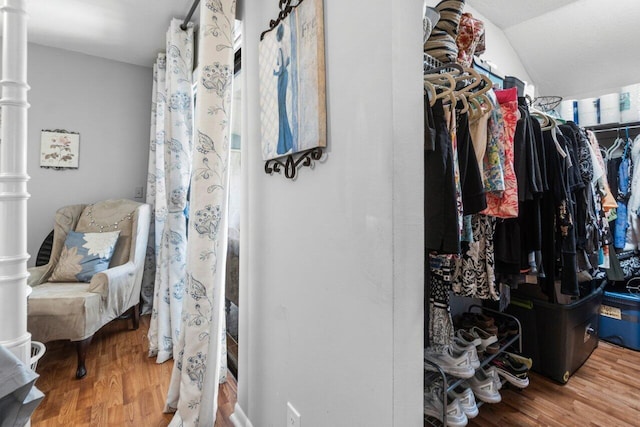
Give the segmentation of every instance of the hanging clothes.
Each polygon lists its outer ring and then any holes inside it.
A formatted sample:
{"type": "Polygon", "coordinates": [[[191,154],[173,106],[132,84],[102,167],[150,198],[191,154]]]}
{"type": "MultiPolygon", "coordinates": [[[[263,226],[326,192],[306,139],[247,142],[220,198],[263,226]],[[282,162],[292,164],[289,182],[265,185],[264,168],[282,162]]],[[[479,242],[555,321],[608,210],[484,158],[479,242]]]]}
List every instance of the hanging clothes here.
{"type": "Polygon", "coordinates": [[[496,286],[494,252],[493,238],[495,231],[496,218],[481,214],[475,214],[470,217],[473,233],[473,239],[466,244],[466,249],[461,256],[455,260],[455,269],[453,274],[452,289],[456,295],[475,298],[498,300],[499,294],[496,286]]]}
{"type": "Polygon", "coordinates": [[[427,250],[442,253],[456,254],[460,252],[458,214],[456,196],[456,186],[454,172],[454,161],[452,144],[441,99],[436,100],[432,108],[427,98],[425,102],[425,114],[431,117],[434,132],[428,134],[433,136],[433,145],[430,140],[426,143],[424,155],[425,171],[425,246],[427,250]]]}
{"type": "Polygon", "coordinates": [[[459,170],[463,210],[464,215],[469,215],[481,212],[487,207],[487,203],[483,183],[471,138],[468,115],[467,113],[458,114],[456,122],[457,123],[456,138],[459,170]]]}
{"type": "Polygon", "coordinates": [[[626,240],[627,229],[629,225],[627,221],[627,205],[630,195],[630,162],[626,147],[625,152],[618,167],[618,188],[617,201],[618,205],[617,212],[617,217],[615,221],[614,236],[614,247],[617,249],[624,249],[626,240]]]}
{"type": "Polygon", "coordinates": [[[430,270],[430,280],[429,284],[430,288],[429,311],[429,346],[437,348],[452,344],[454,333],[454,329],[450,311],[450,301],[451,281],[453,270],[453,255],[441,255],[429,254],[427,260],[430,270]]]}
{"type": "Polygon", "coordinates": [[[560,131],[555,135],[550,131],[545,131],[542,135],[546,150],[545,150],[549,188],[543,195],[541,201],[542,223],[542,248],[544,277],[538,277],[543,291],[549,297],[551,301],[555,301],[555,285],[558,269],[561,270],[560,280],[562,293],[573,295],[579,294],[575,265],[575,238],[573,208],[569,183],[569,175],[573,165],[568,154],[564,158],[557,148],[567,153],[568,149],[567,142],[560,131]],[[557,259],[561,260],[558,266],[557,259]]]}
{"type": "MultiPolygon", "coordinates": [[[[490,143],[492,147],[489,156],[494,156],[498,162],[498,167],[488,168],[492,171],[496,171],[497,175],[485,176],[488,183],[492,181],[500,184],[494,186],[490,184],[486,186],[487,207],[482,214],[493,216],[497,218],[516,218],[518,214],[518,183],[514,168],[514,138],[516,126],[520,116],[517,104],[517,88],[511,88],[506,90],[495,91],[497,108],[493,110],[490,122],[490,143]]],[[[492,160],[486,163],[495,165],[492,160]]]]}
{"type": "Polygon", "coordinates": [[[470,235],[463,238],[461,257],[455,257],[452,284],[452,288],[456,294],[486,299],[490,298],[497,299],[498,297],[495,287],[495,282],[493,248],[493,238],[495,223],[495,219],[478,213],[487,207],[484,185],[477,160],[469,126],[468,115],[464,113],[459,115],[457,137],[458,142],[459,162],[461,173],[463,205],[465,214],[464,221],[468,226],[470,235]]]}

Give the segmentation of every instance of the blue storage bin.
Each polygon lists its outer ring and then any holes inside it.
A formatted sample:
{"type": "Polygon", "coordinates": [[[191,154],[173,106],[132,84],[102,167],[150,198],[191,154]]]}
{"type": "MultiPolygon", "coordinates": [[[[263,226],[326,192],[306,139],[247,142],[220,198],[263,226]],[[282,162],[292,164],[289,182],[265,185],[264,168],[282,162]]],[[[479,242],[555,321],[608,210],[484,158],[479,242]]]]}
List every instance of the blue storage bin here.
{"type": "Polygon", "coordinates": [[[600,311],[600,321],[599,326],[601,339],[613,343],[635,350],[640,350],[640,297],[633,294],[626,293],[610,292],[606,291],[604,294],[600,311]]]}

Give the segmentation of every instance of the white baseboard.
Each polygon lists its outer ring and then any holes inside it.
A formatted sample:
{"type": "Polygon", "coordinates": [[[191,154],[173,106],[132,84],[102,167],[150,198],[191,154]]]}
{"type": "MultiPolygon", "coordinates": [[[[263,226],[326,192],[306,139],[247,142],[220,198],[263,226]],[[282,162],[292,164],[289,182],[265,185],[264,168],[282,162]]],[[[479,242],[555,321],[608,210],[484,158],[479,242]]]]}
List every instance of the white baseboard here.
{"type": "Polygon", "coordinates": [[[236,402],[234,409],[234,413],[230,416],[230,420],[235,427],[253,427],[251,422],[238,403],[236,402]]]}

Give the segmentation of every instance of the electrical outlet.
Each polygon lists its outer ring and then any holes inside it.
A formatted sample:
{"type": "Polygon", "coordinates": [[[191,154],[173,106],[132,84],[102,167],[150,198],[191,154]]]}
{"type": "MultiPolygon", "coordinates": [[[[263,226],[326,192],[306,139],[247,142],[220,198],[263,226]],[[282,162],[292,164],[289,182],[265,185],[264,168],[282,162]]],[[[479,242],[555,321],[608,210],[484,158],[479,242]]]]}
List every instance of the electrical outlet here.
{"type": "Polygon", "coordinates": [[[143,197],[143,187],[135,187],[134,198],[138,199],[142,199],[143,197]]]}
{"type": "Polygon", "coordinates": [[[292,402],[287,402],[287,420],[286,427],[301,427],[301,416],[299,412],[295,409],[291,403],[292,402]]]}

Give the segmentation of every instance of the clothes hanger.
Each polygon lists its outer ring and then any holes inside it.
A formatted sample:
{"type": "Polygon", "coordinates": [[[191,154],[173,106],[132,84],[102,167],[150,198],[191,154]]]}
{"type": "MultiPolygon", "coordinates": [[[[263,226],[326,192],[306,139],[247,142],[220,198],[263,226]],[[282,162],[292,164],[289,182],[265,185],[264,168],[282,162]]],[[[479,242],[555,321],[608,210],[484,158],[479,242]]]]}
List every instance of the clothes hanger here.
{"type": "Polygon", "coordinates": [[[567,157],[567,153],[559,142],[557,136],[558,131],[559,133],[559,126],[558,122],[554,117],[550,116],[549,115],[549,119],[551,123],[550,132],[555,145],[558,152],[563,159],[567,157]]]}
{"type": "Polygon", "coordinates": [[[478,96],[483,95],[487,92],[493,88],[493,83],[489,77],[483,74],[478,73],[480,77],[482,80],[481,84],[484,83],[479,90],[473,92],[478,96]]]}
{"type": "Polygon", "coordinates": [[[455,78],[456,83],[464,82],[465,86],[457,90],[460,92],[469,92],[473,89],[480,85],[483,80],[480,75],[477,71],[471,68],[463,68],[465,73],[460,75],[455,78]]]}
{"type": "Polygon", "coordinates": [[[475,98],[467,97],[467,101],[469,105],[468,114],[468,120],[470,124],[474,122],[479,118],[482,113],[480,109],[481,107],[479,103],[475,98]]]}
{"type": "Polygon", "coordinates": [[[463,67],[459,64],[453,62],[449,62],[444,64],[441,66],[431,69],[425,71],[424,73],[425,75],[430,74],[436,74],[442,72],[440,71],[445,71],[450,74],[454,73],[459,74],[464,73],[463,67]]]}
{"type": "Polygon", "coordinates": [[[425,74],[423,77],[424,81],[428,81],[437,85],[445,85],[453,90],[456,83],[454,77],[449,73],[442,73],[440,74],[425,74]]]}
{"type": "Polygon", "coordinates": [[[540,123],[542,131],[550,131],[553,140],[557,151],[563,159],[567,157],[567,154],[560,143],[557,136],[558,130],[558,123],[554,117],[531,106],[529,108],[530,114],[536,118],[540,123]]]}
{"type": "Polygon", "coordinates": [[[469,103],[465,94],[453,91],[456,93],[456,99],[461,101],[463,105],[463,108],[458,112],[461,114],[467,113],[469,110],[469,103]]]}
{"type": "Polygon", "coordinates": [[[425,80],[424,82],[424,86],[425,94],[428,98],[429,100],[429,104],[433,107],[435,104],[437,94],[435,86],[430,82],[425,80]]]}
{"type": "Polygon", "coordinates": [[[434,89],[435,96],[431,102],[432,107],[435,103],[436,99],[445,99],[450,98],[453,93],[453,89],[455,86],[455,81],[453,77],[448,73],[444,73],[440,74],[424,74],[424,80],[425,84],[431,84],[434,89]]]}
{"type": "MultiPolygon", "coordinates": [[[[606,151],[606,156],[607,160],[610,160],[619,156],[615,157],[614,158],[615,151],[622,147],[622,145],[626,143],[626,142],[623,138],[619,137],[617,137],[612,145],[606,151]]],[[[622,156],[622,153],[619,155],[622,156]]]]}
{"type": "Polygon", "coordinates": [[[529,107],[530,114],[536,118],[540,123],[542,131],[546,130],[550,130],[552,126],[551,117],[543,112],[539,110],[534,107],[529,107]]]}

